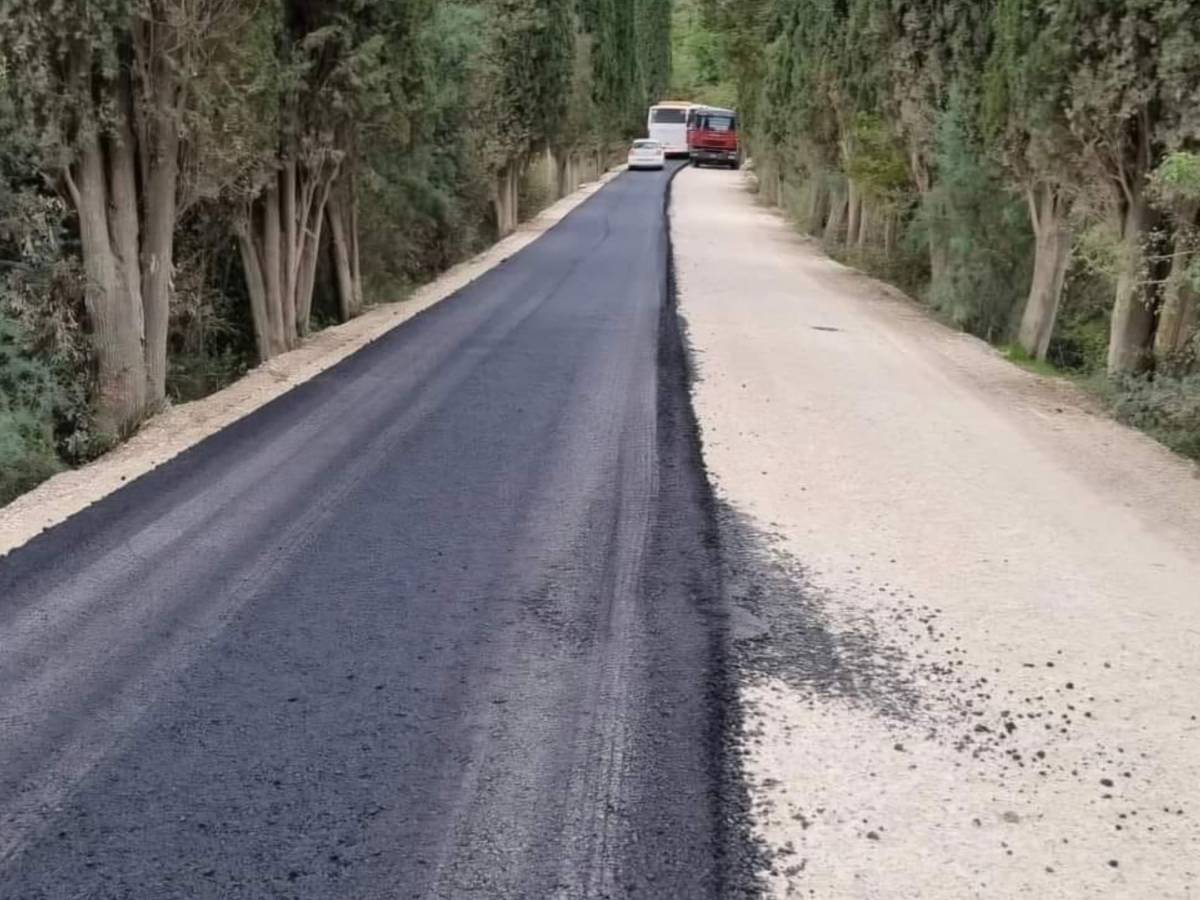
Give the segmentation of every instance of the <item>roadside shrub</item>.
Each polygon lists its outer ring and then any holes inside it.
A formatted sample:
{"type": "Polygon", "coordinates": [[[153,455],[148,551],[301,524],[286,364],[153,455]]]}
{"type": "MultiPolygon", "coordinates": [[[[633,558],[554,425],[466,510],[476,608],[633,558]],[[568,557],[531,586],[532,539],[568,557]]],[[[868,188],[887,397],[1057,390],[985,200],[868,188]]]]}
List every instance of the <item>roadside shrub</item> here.
{"type": "Polygon", "coordinates": [[[466,191],[459,188],[453,163],[436,155],[432,158],[378,160],[379,170],[364,178],[361,215],[362,219],[361,252],[368,302],[395,300],[415,285],[428,281],[442,271],[484,247],[494,228],[483,181],[471,183],[466,191]],[[406,162],[411,162],[414,168],[405,171],[406,162]]]}
{"type": "Polygon", "coordinates": [[[522,221],[532,218],[552,204],[556,198],[556,170],[547,154],[537,154],[529,163],[522,176],[519,189],[519,208],[522,221]]]}
{"type": "Polygon", "coordinates": [[[928,297],[930,304],[957,326],[991,342],[1002,342],[1012,329],[1014,315],[1026,296],[1031,277],[1032,235],[1026,205],[1008,191],[970,125],[971,118],[963,95],[955,90],[946,111],[941,115],[936,134],[936,163],[938,179],[933,190],[926,197],[921,213],[929,243],[943,264],[934,271],[928,297]]]}
{"type": "Polygon", "coordinates": [[[52,371],[44,362],[27,354],[24,336],[17,322],[0,315],[0,505],[6,502],[63,468],[55,451],[54,430],[55,415],[63,402],[52,371]]]}
{"type": "Polygon", "coordinates": [[[1129,376],[1112,381],[1108,397],[1115,415],[1121,421],[1146,432],[1174,451],[1194,459],[1200,459],[1200,375],[1174,377],[1129,376]]]}
{"type": "MultiPolygon", "coordinates": [[[[44,442],[44,426],[49,426],[49,445],[64,461],[72,463],[90,459],[108,447],[93,434],[90,389],[93,382],[93,358],[86,331],[82,297],[84,280],[77,259],[66,246],[65,210],[61,201],[33,190],[11,190],[0,180],[0,326],[3,330],[3,358],[0,362],[0,404],[7,412],[8,449],[16,454],[16,434],[22,435],[21,447],[36,445],[38,454],[44,442]],[[30,414],[38,424],[36,441],[30,438],[30,414]]],[[[0,465],[9,465],[9,459],[0,454],[0,465]]]]}
{"type": "MultiPolygon", "coordinates": [[[[168,327],[167,395],[172,402],[181,403],[199,399],[226,387],[246,372],[256,359],[244,279],[240,273],[240,263],[216,210],[203,206],[187,222],[176,242],[175,280],[168,327]]],[[[314,291],[313,327],[319,326],[321,291],[314,291]]]]}
{"type": "Polygon", "coordinates": [[[1076,219],[1071,263],[1067,275],[1055,329],[1047,352],[1047,361],[1062,370],[1078,374],[1088,375],[1105,371],[1107,356],[1110,312],[1119,262],[1118,239],[1110,225],[1099,219],[1097,211],[1083,208],[1076,219]]]}

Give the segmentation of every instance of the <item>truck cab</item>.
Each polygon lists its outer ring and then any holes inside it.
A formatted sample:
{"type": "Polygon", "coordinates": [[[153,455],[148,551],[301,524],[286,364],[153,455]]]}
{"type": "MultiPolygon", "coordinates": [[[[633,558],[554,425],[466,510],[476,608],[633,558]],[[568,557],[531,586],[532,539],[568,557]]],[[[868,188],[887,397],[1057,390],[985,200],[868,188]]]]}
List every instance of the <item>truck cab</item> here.
{"type": "Polygon", "coordinates": [[[741,165],[741,151],[737,127],[737,116],[735,110],[711,107],[696,107],[690,111],[687,138],[689,154],[692,165],[714,164],[723,165],[736,169],[741,165]]]}

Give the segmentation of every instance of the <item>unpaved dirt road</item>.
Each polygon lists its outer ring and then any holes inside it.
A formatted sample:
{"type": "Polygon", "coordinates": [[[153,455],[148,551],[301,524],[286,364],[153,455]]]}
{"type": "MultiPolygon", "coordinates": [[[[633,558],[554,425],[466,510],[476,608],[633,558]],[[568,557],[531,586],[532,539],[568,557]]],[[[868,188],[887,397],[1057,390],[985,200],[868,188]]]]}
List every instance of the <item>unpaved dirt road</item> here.
{"type": "Polygon", "coordinates": [[[756,832],[770,850],[774,895],[824,898],[1186,898],[1200,895],[1200,484],[1193,469],[1143,437],[1087,412],[1072,392],[1013,368],[980,342],[941,327],[878,284],[831,262],[752,198],[732,172],[687,170],[675,182],[672,223],[681,299],[699,377],[695,400],[706,460],[720,500],[729,590],[739,609],[739,654],[747,774],[754,784],[756,832]]]}
{"type": "Polygon", "coordinates": [[[719,897],[733,894],[721,797],[724,661],[716,563],[675,318],[666,302],[665,172],[622,175],[534,244],[473,284],[360,352],[0,560],[0,898],[246,897],[383,898],[719,897]]]}

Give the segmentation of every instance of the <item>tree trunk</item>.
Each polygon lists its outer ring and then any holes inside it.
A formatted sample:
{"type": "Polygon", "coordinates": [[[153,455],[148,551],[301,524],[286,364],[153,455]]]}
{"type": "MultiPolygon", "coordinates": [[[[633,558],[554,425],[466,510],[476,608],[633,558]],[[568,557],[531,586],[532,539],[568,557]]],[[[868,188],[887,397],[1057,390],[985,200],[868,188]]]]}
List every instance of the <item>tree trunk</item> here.
{"type": "Polygon", "coordinates": [[[82,259],[86,279],[84,293],[97,369],[95,416],[97,431],[116,439],[130,432],[144,416],[147,384],[144,350],[144,313],[140,296],[131,292],[126,278],[118,274],[119,260],[113,248],[109,219],[111,203],[103,149],[100,137],[93,132],[83,139],[74,175],[67,169],[65,176],[79,220],[82,259]]]}
{"type": "Polygon", "coordinates": [[[147,400],[152,407],[163,403],[166,395],[167,347],[173,267],[173,242],[177,216],[178,134],[171,123],[162,123],[154,129],[157,136],[147,164],[148,172],[144,202],[145,224],[141,254],[142,297],[145,315],[147,375],[148,379],[147,400]]]}
{"type": "Polygon", "coordinates": [[[245,220],[236,224],[235,229],[250,302],[252,325],[254,331],[257,353],[260,361],[265,361],[273,356],[276,351],[273,343],[267,286],[260,254],[252,231],[253,225],[248,211],[245,220]]]}
{"type": "Polygon", "coordinates": [[[297,218],[297,164],[294,158],[284,162],[278,196],[281,202],[275,218],[282,230],[281,264],[283,268],[281,280],[282,312],[282,331],[286,349],[291,349],[297,345],[297,314],[296,301],[301,249],[297,218]]]}
{"type": "Polygon", "coordinates": [[[865,197],[860,196],[860,214],[857,241],[857,248],[860,253],[865,252],[870,242],[871,232],[871,228],[874,223],[871,213],[871,209],[865,197]]]}
{"type": "Polygon", "coordinates": [[[361,280],[357,264],[357,230],[354,226],[353,197],[348,202],[341,191],[334,191],[329,198],[326,211],[330,229],[333,264],[338,297],[340,319],[344,322],[360,314],[362,307],[362,293],[361,280]]]}
{"type": "Polygon", "coordinates": [[[179,73],[174,61],[161,48],[174,46],[181,38],[167,16],[143,19],[134,30],[135,66],[144,103],[134,103],[132,96],[127,98],[128,114],[136,126],[136,146],[140,175],[142,227],[139,265],[145,324],[145,352],[148,383],[147,402],[151,409],[161,406],[166,397],[167,349],[172,293],[174,235],[179,214],[178,180],[181,148],[179,107],[180,97],[179,73]]]}
{"type": "MultiPolygon", "coordinates": [[[[108,171],[108,226],[112,250],[115,260],[118,290],[141,310],[138,323],[140,332],[139,353],[143,359],[141,370],[146,374],[145,307],[142,286],[138,184],[137,179],[137,153],[129,118],[131,103],[127,78],[122,77],[119,101],[116,134],[106,139],[108,171]]],[[[159,399],[142,391],[143,413],[155,411],[159,399]]]]}
{"type": "Polygon", "coordinates": [[[518,223],[518,197],[519,167],[517,162],[509,161],[495,176],[493,188],[493,199],[498,237],[504,237],[515,231],[518,223]]]}
{"type": "Polygon", "coordinates": [[[515,164],[511,167],[509,185],[510,197],[511,221],[510,220],[511,229],[515,231],[520,222],[520,184],[522,173],[522,166],[515,164]]]}
{"type": "Polygon", "coordinates": [[[293,345],[298,347],[300,338],[308,336],[311,329],[311,315],[312,301],[316,279],[316,270],[319,259],[319,252],[323,222],[323,215],[315,224],[309,238],[303,241],[299,257],[300,263],[296,286],[297,322],[297,334],[293,345]]]}
{"type": "MultiPolygon", "coordinates": [[[[287,351],[290,347],[291,337],[288,331],[289,319],[286,309],[290,304],[290,298],[285,293],[286,288],[283,237],[280,215],[280,193],[278,185],[273,179],[267,186],[261,199],[261,235],[258,239],[259,253],[265,288],[266,311],[270,342],[270,352],[266,359],[287,351]]],[[[294,329],[294,315],[290,321],[290,326],[294,329]]]]}
{"type": "Polygon", "coordinates": [[[838,191],[831,191],[830,212],[824,228],[824,241],[831,245],[843,241],[843,228],[846,218],[848,203],[847,195],[839,189],[838,191]]]}
{"type": "Polygon", "coordinates": [[[1018,342],[1025,352],[1039,360],[1045,360],[1055,324],[1071,254],[1072,237],[1067,224],[1068,204],[1060,192],[1049,186],[1042,186],[1035,196],[1030,197],[1030,212],[1035,238],[1034,268],[1030,290],[1019,327],[1018,342]]]}
{"type": "Polygon", "coordinates": [[[351,174],[349,198],[350,208],[350,228],[349,232],[352,237],[351,246],[351,265],[352,277],[355,288],[355,315],[361,314],[364,306],[364,292],[361,265],[359,218],[359,209],[356,170],[351,174]]]}
{"type": "MultiPolygon", "coordinates": [[[[270,178],[251,205],[239,226],[239,241],[260,356],[263,361],[297,346],[309,329],[312,299],[323,229],[332,187],[339,175],[340,157],[328,153],[313,162],[286,161],[277,176],[270,178]]],[[[358,281],[356,209],[343,200],[340,219],[346,246],[346,266],[352,282],[358,281]]],[[[361,289],[355,298],[354,302],[360,305],[361,289]]]]}
{"type": "Polygon", "coordinates": [[[558,199],[562,199],[577,190],[579,183],[579,166],[576,151],[565,151],[554,155],[554,162],[556,185],[556,191],[558,199]]]}
{"type": "Polygon", "coordinates": [[[942,278],[949,262],[949,248],[941,221],[941,211],[935,195],[933,173],[921,150],[910,147],[910,170],[920,198],[920,208],[925,217],[929,247],[930,271],[930,285],[937,285],[942,278]]]}
{"type": "Polygon", "coordinates": [[[492,199],[497,238],[507,237],[509,216],[507,207],[508,199],[506,170],[502,169],[493,177],[492,192],[492,199]]]}
{"type": "Polygon", "coordinates": [[[1108,373],[1113,374],[1135,372],[1145,367],[1149,360],[1149,350],[1154,324],[1154,312],[1145,288],[1145,255],[1143,246],[1152,225],[1152,213],[1140,191],[1135,191],[1130,199],[1123,204],[1121,219],[1122,244],[1120,266],[1113,309],[1107,363],[1108,373]]]}
{"type": "Polygon", "coordinates": [[[301,243],[300,254],[300,271],[298,276],[296,304],[298,337],[308,336],[311,326],[311,310],[325,214],[333,183],[332,179],[321,182],[319,174],[312,177],[317,178],[316,194],[307,208],[308,214],[301,223],[299,238],[301,243]]]}
{"type": "Polygon", "coordinates": [[[848,192],[847,207],[847,223],[845,243],[848,248],[857,244],[859,236],[861,207],[861,197],[857,186],[852,179],[847,179],[848,192]]]}
{"type": "Polygon", "coordinates": [[[1196,326],[1197,312],[1197,295],[1189,284],[1188,269],[1197,259],[1193,226],[1196,216],[1195,208],[1186,211],[1181,217],[1181,227],[1176,231],[1170,270],[1163,288],[1163,297],[1155,339],[1154,349],[1156,358],[1166,359],[1184,350],[1196,326]]]}
{"type": "MultiPolygon", "coordinates": [[[[159,408],[166,396],[167,351],[174,235],[178,213],[177,187],[181,138],[176,113],[178,86],[172,66],[145,53],[146,31],[134,28],[135,64],[118,72],[94,97],[106,110],[108,129],[101,129],[88,109],[81,111],[84,123],[76,163],[65,172],[66,185],[79,217],[82,256],[87,280],[85,295],[97,359],[96,427],[103,433],[118,438],[130,432],[148,412],[159,408]],[[139,79],[135,98],[134,77],[139,79]]],[[[95,95],[88,60],[75,60],[75,75],[86,87],[81,96],[95,95]]]]}
{"type": "Polygon", "coordinates": [[[814,236],[823,233],[829,213],[829,205],[831,201],[830,193],[822,180],[815,176],[808,179],[808,188],[809,202],[806,215],[807,219],[804,227],[807,233],[814,236]]]}
{"type": "Polygon", "coordinates": [[[1155,358],[1166,359],[1185,348],[1195,324],[1195,296],[1187,284],[1187,260],[1177,258],[1172,260],[1171,271],[1163,287],[1163,300],[1154,345],[1155,358]]]}
{"type": "Polygon", "coordinates": [[[555,189],[555,194],[558,199],[565,197],[570,192],[567,188],[567,162],[569,155],[565,152],[557,152],[552,154],[555,189]]]}
{"type": "Polygon", "coordinates": [[[937,196],[932,190],[927,190],[921,196],[922,207],[924,211],[929,247],[930,277],[930,286],[936,286],[941,282],[949,266],[949,244],[942,220],[942,214],[937,196]]]}

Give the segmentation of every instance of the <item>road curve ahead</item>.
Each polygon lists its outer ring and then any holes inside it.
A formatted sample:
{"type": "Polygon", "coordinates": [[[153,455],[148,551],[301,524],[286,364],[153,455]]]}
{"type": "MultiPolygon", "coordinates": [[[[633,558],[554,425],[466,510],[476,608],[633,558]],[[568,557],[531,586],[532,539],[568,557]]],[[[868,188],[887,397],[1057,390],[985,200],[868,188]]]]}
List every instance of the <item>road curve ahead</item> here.
{"type": "Polygon", "coordinates": [[[320,376],[0,561],[0,898],[249,897],[447,898],[708,897],[724,895],[719,790],[723,642],[705,500],[666,277],[665,195],[669,173],[625,173],[530,247],[462,291],[320,376]]]}

